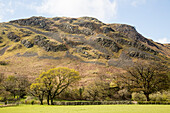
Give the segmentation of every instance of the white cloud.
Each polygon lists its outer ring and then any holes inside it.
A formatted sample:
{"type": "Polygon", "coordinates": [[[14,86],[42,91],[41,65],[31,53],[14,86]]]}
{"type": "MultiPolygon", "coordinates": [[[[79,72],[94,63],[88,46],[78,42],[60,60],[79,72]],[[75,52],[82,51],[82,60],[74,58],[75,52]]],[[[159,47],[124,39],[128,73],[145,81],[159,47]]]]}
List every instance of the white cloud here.
{"type": "Polygon", "coordinates": [[[133,0],[131,3],[132,6],[136,7],[142,4],[145,4],[146,2],[146,0],[133,0]]]}
{"type": "Polygon", "coordinates": [[[0,22],[4,20],[2,19],[7,15],[9,15],[14,14],[14,10],[12,6],[12,1],[9,1],[8,4],[6,4],[1,1],[0,2],[0,13],[1,11],[0,16],[0,22]]]}
{"type": "Polygon", "coordinates": [[[108,22],[115,18],[116,17],[117,7],[116,0],[112,1],[112,2],[109,0],[43,0],[42,4],[38,7],[36,7],[37,12],[41,14],[48,14],[52,16],[60,16],[75,17],[88,16],[95,17],[101,20],[101,21],[108,22]]]}
{"type": "Polygon", "coordinates": [[[3,15],[3,9],[4,5],[1,1],[0,3],[0,13],[1,11],[0,16],[0,23],[2,21],[3,15]]]}
{"type": "Polygon", "coordinates": [[[165,38],[158,39],[158,42],[161,43],[170,43],[170,39],[169,39],[165,37],[165,38]]]}

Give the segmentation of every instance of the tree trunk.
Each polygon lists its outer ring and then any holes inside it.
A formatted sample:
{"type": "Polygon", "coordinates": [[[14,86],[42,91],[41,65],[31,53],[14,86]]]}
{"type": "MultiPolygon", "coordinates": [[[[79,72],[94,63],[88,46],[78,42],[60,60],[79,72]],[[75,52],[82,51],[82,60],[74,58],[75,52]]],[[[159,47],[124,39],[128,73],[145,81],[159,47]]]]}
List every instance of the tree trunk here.
{"type": "Polygon", "coordinates": [[[14,92],[14,98],[15,100],[15,96],[16,96],[14,92]]]}
{"type": "Polygon", "coordinates": [[[51,98],[51,105],[54,105],[53,100],[53,98],[51,98]]]}
{"type": "Polygon", "coordinates": [[[40,99],[40,105],[43,105],[43,99],[40,99]]]}
{"type": "Polygon", "coordinates": [[[47,104],[50,105],[49,100],[49,94],[47,97],[47,104]]]}
{"type": "Polygon", "coordinates": [[[150,101],[149,94],[148,93],[144,93],[146,97],[146,101],[150,101]]]}

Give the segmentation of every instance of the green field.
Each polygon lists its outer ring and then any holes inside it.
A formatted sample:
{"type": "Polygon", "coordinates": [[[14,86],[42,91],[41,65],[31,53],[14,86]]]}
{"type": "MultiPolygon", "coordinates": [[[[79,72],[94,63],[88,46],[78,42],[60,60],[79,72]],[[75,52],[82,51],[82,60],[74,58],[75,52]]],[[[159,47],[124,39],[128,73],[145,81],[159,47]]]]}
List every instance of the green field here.
{"type": "Polygon", "coordinates": [[[42,105],[44,106],[36,105],[19,105],[21,106],[10,107],[6,107],[0,108],[0,113],[170,113],[170,106],[168,105],[91,105],[85,106],[87,105],[81,106],[52,106],[42,105]]]}

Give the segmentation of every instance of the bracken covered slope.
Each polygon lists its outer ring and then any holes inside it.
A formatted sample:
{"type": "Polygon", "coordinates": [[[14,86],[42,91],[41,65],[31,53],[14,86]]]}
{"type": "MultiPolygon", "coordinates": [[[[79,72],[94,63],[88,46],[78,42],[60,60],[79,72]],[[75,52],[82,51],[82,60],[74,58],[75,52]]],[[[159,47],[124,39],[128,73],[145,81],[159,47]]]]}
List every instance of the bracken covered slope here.
{"type": "Polygon", "coordinates": [[[159,61],[169,64],[170,50],[169,44],[161,44],[153,41],[144,37],[136,31],[135,27],[129,25],[121,24],[106,24],[102,22],[95,18],[89,17],[72,18],[60,17],[51,18],[39,17],[32,17],[27,19],[14,20],[6,23],[0,23],[0,62],[6,62],[6,65],[0,65],[0,69],[1,73],[8,75],[23,74],[34,78],[36,74],[37,75],[41,72],[50,68],[62,66],[73,68],[79,71],[84,78],[83,83],[91,80],[100,74],[110,74],[114,73],[123,72],[124,67],[132,65],[134,61],[139,60],[152,60],[159,61]]]}

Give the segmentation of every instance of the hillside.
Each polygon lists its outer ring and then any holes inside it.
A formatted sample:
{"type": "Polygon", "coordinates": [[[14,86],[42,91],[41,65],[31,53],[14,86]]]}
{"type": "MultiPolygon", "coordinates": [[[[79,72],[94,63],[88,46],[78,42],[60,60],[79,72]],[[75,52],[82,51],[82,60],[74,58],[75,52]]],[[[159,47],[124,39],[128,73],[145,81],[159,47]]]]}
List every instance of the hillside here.
{"type": "Polygon", "coordinates": [[[170,49],[169,44],[161,44],[153,41],[144,37],[136,31],[135,27],[129,25],[121,24],[106,24],[102,22],[95,18],[89,17],[72,18],[60,17],[51,18],[39,17],[30,17],[32,18],[15,20],[5,23],[0,23],[0,59],[1,63],[0,68],[0,72],[6,75],[23,75],[31,77],[29,78],[34,78],[38,75],[45,70],[55,67],[59,67],[62,66],[76,69],[81,75],[84,79],[79,82],[85,84],[88,82],[93,80],[97,76],[105,74],[110,75],[113,73],[119,73],[124,72],[124,68],[133,64],[134,61],[140,60],[144,60],[148,61],[151,60],[160,61],[169,65],[170,61],[170,49]]]}

